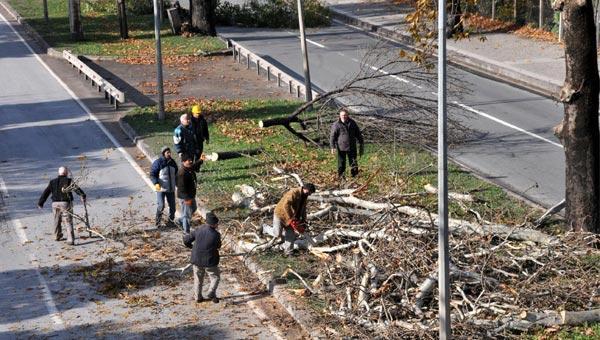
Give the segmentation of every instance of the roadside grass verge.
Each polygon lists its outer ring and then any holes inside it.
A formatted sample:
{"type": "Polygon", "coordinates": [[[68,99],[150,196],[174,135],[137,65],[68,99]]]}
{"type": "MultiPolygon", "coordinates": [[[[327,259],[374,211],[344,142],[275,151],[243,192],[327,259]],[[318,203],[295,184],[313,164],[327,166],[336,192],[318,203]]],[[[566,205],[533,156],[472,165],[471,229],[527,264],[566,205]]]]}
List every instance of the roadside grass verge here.
{"type": "MultiPolygon", "coordinates": [[[[205,153],[261,148],[265,151],[261,155],[218,162],[206,162],[200,174],[199,195],[209,197],[209,204],[213,207],[230,204],[230,196],[235,186],[243,183],[255,185],[255,181],[268,173],[275,164],[297,173],[308,181],[312,181],[321,189],[338,188],[335,157],[329,153],[329,149],[319,149],[305,145],[281,127],[258,129],[258,121],[262,119],[285,116],[290,113],[299,105],[298,101],[253,99],[240,101],[214,100],[203,100],[203,111],[209,121],[210,144],[205,146],[205,153]]],[[[366,145],[365,155],[359,160],[360,176],[348,185],[367,185],[367,190],[360,195],[365,199],[376,199],[382,195],[418,193],[395,199],[396,203],[423,207],[435,212],[437,208],[437,196],[425,193],[423,187],[427,184],[437,185],[436,157],[421,148],[408,145],[391,146],[372,143],[366,145]]],[[[468,204],[468,208],[478,212],[483,219],[497,223],[520,224],[538,217],[541,212],[514,198],[497,186],[482,180],[457,166],[449,164],[449,191],[472,195],[475,201],[468,204]]],[[[172,146],[172,132],[178,124],[178,117],[187,107],[178,107],[167,108],[167,118],[163,121],[157,121],[154,108],[136,108],[124,118],[145,140],[157,153],[162,145],[172,146]]],[[[473,220],[474,216],[463,204],[450,201],[450,217],[473,220]]]]}
{"type": "MultiPolygon", "coordinates": [[[[119,33],[119,23],[117,15],[90,11],[82,13],[82,22],[84,34],[84,41],[73,41],[70,36],[67,0],[48,0],[49,22],[44,21],[41,1],[35,0],[8,0],[9,4],[47,41],[49,45],[60,50],[67,49],[77,54],[101,56],[128,57],[137,57],[154,55],[154,28],[153,15],[137,15],[128,13],[129,39],[121,40],[119,33]]],[[[164,56],[191,55],[199,50],[208,51],[222,50],[226,47],[222,41],[215,37],[198,36],[186,37],[172,35],[166,20],[161,29],[162,52],[164,56]]]]}

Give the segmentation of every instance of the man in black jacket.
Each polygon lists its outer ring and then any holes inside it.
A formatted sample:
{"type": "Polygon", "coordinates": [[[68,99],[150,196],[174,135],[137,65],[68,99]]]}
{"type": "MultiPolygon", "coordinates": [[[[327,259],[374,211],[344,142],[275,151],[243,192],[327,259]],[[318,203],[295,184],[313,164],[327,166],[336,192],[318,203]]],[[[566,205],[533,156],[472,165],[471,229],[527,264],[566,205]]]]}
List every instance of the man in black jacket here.
{"type": "Polygon", "coordinates": [[[68,170],[65,166],[58,169],[58,177],[51,180],[38,201],[38,208],[42,209],[45,202],[50,195],[52,200],[52,207],[54,214],[54,233],[56,241],[60,241],[63,237],[61,224],[63,219],[67,222],[67,243],[74,246],[74,234],[73,219],[72,215],[73,211],[73,192],[78,193],[85,205],[86,199],[86,195],[68,176],[68,170]]]}
{"type": "Polygon", "coordinates": [[[202,287],[205,271],[208,275],[211,283],[208,291],[207,298],[212,300],[213,304],[219,302],[216,292],[220,279],[219,261],[220,259],[219,250],[221,246],[221,234],[216,230],[219,220],[214,213],[208,212],[206,216],[206,224],[203,225],[184,236],[184,243],[186,247],[192,248],[191,259],[194,275],[194,297],[197,302],[202,302],[204,299],[202,295],[202,287]]]}
{"type": "Polygon", "coordinates": [[[338,177],[343,178],[346,166],[346,159],[347,157],[351,168],[351,176],[354,177],[358,174],[357,151],[357,140],[359,144],[359,155],[362,156],[364,151],[364,142],[362,134],[358,126],[354,120],[349,117],[348,112],[344,109],[342,109],[339,114],[339,120],[334,123],[331,128],[330,139],[331,153],[334,154],[337,152],[338,166],[338,177]]]}
{"type": "Polygon", "coordinates": [[[182,213],[179,221],[182,226],[185,233],[190,233],[191,219],[195,211],[197,210],[196,195],[197,178],[194,169],[204,162],[200,160],[196,163],[194,163],[191,156],[187,154],[182,154],[182,161],[183,169],[177,173],[176,185],[177,187],[177,196],[180,200],[182,208],[182,213]]]}
{"type": "Polygon", "coordinates": [[[203,151],[204,143],[209,144],[210,142],[209,135],[208,124],[206,120],[203,115],[200,105],[194,105],[192,108],[192,118],[191,118],[193,130],[195,135],[199,154],[195,158],[199,158],[203,151]]]}

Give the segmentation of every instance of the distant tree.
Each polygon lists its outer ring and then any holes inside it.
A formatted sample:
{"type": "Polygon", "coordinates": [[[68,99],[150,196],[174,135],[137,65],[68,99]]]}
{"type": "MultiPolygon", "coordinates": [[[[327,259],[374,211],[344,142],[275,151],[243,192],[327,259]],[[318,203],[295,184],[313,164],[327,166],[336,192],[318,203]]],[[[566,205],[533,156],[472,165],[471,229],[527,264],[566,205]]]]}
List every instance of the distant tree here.
{"type": "Polygon", "coordinates": [[[216,14],[217,0],[190,0],[191,24],[192,31],[205,35],[216,36],[216,14]]]}

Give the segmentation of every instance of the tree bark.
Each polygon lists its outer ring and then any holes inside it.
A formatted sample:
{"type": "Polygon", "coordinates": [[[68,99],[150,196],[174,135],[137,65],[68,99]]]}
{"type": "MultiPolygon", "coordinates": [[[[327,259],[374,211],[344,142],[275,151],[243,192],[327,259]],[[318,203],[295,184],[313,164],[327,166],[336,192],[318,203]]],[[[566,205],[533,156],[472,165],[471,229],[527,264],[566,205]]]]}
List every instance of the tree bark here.
{"type": "Polygon", "coordinates": [[[70,32],[72,40],[83,40],[83,32],[81,20],[80,4],[80,0],[69,0],[68,4],[69,14],[70,32]]]}
{"type": "Polygon", "coordinates": [[[600,232],[599,220],[600,180],[599,156],[600,148],[598,121],[598,104],[599,84],[593,8],[591,0],[557,0],[554,4],[554,9],[559,10],[563,9],[566,74],[565,82],[559,97],[564,104],[564,116],[562,126],[557,133],[563,144],[566,158],[566,220],[570,228],[576,231],[600,232]]]}
{"type": "Polygon", "coordinates": [[[193,31],[205,35],[216,36],[216,13],[217,0],[190,0],[191,26],[193,31]]]}
{"type": "Polygon", "coordinates": [[[128,39],[128,28],[126,10],[126,5],[125,0],[117,0],[117,9],[119,20],[120,35],[121,39],[128,39]]]}

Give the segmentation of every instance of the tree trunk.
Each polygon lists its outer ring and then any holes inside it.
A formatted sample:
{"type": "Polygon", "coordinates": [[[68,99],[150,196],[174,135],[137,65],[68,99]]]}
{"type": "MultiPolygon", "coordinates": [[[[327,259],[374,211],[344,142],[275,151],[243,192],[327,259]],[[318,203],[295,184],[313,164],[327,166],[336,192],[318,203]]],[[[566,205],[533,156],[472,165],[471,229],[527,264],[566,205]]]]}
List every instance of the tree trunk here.
{"type": "Polygon", "coordinates": [[[191,26],[193,31],[205,35],[216,36],[216,12],[217,0],[190,0],[191,26]]]}
{"type": "Polygon", "coordinates": [[[564,119],[556,131],[563,144],[566,158],[566,219],[569,227],[576,231],[583,231],[600,232],[599,220],[600,180],[599,156],[600,148],[598,118],[598,106],[599,84],[595,34],[594,14],[591,0],[557,0],[554,5],[555,9],[559,10],[563,9],[566,74],[565,82],[559,97],[564,104],[564,119]]]}
{"type": "Polygon", "coordinates": [[[68,4],[69,14],[70,32],[72,40],[83,40],[83,32],[81,20],[80,9],[80,0],[69,0],[68,4]]]}
{"type": "Polygon", "coordinates": [[[128,27],[126,11],[126,5],[125,0],[117,0],[117,9],[119,20],[120,35],[121,39],[128,39],[128,27]]]}

